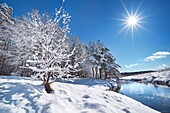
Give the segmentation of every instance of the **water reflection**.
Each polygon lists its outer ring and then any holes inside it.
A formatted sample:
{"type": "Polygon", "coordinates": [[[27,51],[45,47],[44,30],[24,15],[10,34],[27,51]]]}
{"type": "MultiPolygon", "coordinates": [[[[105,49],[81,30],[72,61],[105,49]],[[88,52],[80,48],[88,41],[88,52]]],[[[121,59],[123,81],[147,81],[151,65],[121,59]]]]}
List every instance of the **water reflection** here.
{"type": "Polygon", "coordinates": [[[126,95],[137,100],[150,107],[159,111],[164,112],[170,112],[170,88],[168,87],[162,86],[158,86],[147,83],[128,82],[122,82],[121,85],[121,87],[119,91],[118,92],[122,94],[126,95]]]}

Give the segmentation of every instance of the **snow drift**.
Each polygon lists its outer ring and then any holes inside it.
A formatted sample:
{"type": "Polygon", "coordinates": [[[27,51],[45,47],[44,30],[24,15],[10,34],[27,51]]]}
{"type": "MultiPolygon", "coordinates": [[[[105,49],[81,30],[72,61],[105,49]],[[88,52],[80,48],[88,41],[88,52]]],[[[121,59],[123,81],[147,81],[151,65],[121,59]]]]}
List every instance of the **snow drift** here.
{"type": "Polygon", "coordinates": [[[71,81],[53,82],[52,86],[55,92],[50,94],[46,93],[42,84],[42,81],[34,80],[34,81],[29,78],[12,76],[0,76],[0,112],[3,113],[125,113],[123,112],[130,113],[156,113],[158,112],[130,98],[112,91],[104,91],[108,88],[106,86],[107,82],[103,80],[87,79],[74,79],[71,81]]]}

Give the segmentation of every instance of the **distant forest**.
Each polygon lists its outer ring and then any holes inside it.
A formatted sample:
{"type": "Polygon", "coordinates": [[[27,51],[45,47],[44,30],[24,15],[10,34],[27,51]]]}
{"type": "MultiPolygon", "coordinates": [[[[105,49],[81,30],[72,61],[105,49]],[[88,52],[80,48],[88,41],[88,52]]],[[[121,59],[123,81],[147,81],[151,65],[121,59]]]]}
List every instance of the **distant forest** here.
{"type": "Polygon", "coordinates": [[[120,74],[123,76],[129,76],[133,75],[142,74],[154,72],[157,72],[154,70],[147,70],[149,71],[144,71],[132,72],[124,72],[120,74]]]}

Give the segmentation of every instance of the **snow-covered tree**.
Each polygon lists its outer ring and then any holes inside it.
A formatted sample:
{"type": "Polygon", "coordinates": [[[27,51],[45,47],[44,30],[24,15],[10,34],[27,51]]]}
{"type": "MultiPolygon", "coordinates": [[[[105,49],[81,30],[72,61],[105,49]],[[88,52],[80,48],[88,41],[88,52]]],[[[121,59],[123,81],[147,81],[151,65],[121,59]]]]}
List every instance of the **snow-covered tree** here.
{"type": "Polygon", "coordinates": [[[54,19],[50,18],[50,16],[46,14],[40,15],[37,10],[35,10],[31,13],[18,21],[16,35],[16,40],[15,42],[18,49],[19,56],[19,60],[23,61],[22,69],[23,68],[27,68],[32,69],[36,75],[39,75],[44,81],[46,91],[49,93],[53,91],[51,87],[50,86],[50,79],[53,74],[57,77],[69,76],[69,69],[70,58],[74,53],[75,49],[71,49],[69,45],[68,36],[68,34],[70,30],[68,26],[71,18],[67,12],[64,9],[60,8],[60,9],[56,11],[56,14],[54,19]]]}
{"type": "Polygon", "coordinates": [[[108,73],[110,77],[116,77],[116,79],[119,75],[119,70],[120,66],[119,65],[115,63],[116,58],[111,54],[110,55],[109,51],[108,49],[105,53],[103,61],[101,65],[101,70],[104,70],[105,74],[105,77],[103,78],[107,79],[108,77],[108,73]]]}
{"type": "Polygon", "coordinates": [[[12,22],[11,21],[12,8],[8,6],[8,5],[4,3],[5,4],[0,4],[0,23],[4,21],[12,22]]]}
{"type": "Polygon", "coordinates": [[[86,60],[86,64],[87,64],[91,67],[92,71],[93,79],[95,76],[96,68],[98,61],[97,63],[96,55],[96,51],[95,47],[96,47],[94,42],[89,41],[91,42],[89,42],[88,51],[88,55],[86,60]]]}
{"type": "Polygon", "coordinates": [[[28,20],[26,20],[28,19],[23,17],[23,18],[16,19],[15,21],[15,25],[12,27],[11,28],[13,32],[12,35],[13,38],[11,39],[13,43],[13,46],[16,48],[14,52],[15,52],[14,56],[11,62],[11,64],[15,66],[16,67],[16,71],[19,71],[19,74],[25,76],[29,76],[25,73],[27,72],[23,70],[27,69],[25,68],[27,59],[30,57],[28,56],[32,56],[31,48],[32,50],[30,43],[31,45],[31,38],[33,35],[31,33],[32,28],[31,27],[28,20]]]}
{"type": "Polygon", "coordinates": [[[13,31],[10,29],[13,25],[14,27],[14,20],[15,19],[11,18],[12,10],[12,8],[8,6],[4,3],[5,4],[0,4],[0,75],[9,75],[11,71],[12,71],[14,67],[10,64],[10,62],[13,57],[12,52],[14,51],[14,47],[13,47],[11,39],[12,37],[11,35],[13,31]]]}
{"type": "Polygon", "coordinates": [[[97,43],[91,42],[89,44],[88,53],[87,62],[90,62],[91,64],[92,71],[93,75],[93,77],[98,78],[102,78],[102,76],[102,72],[106,73],[105,74],[105,77],[103,77],[104,78],[106,79],[107,78],[107,74],[110,73],[117,74],[119,72],[118,69],[120,66],[115,63],[115,59],[116,60],[109,52],[109,49],[105,47],[105,45],[100,41],[95,42],[97,43]]]}
{"type": "Polygon", "coordinates": [[[86,58],[87,54],[87,48],[83,43],[79,41],[78,37],[73,37],[69,38],[70,42],[69,40],[70,45],[70,49],[73,51],[74,49],[74,52],[72,56],[70,57],[70,61],[69,65],[70,63],[69,67],[70,69],[70,73],[71,75],[82,76],[79,74],[83,74],[83,66],[82,66],[86,58]]]}

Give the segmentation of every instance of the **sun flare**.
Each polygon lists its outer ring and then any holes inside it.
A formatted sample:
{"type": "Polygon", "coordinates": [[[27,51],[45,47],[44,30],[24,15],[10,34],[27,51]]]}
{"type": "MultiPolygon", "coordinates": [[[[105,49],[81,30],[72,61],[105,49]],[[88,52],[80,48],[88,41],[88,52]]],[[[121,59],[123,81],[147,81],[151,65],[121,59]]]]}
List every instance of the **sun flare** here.
{"type": "Polygon", "coordinates": [[[124,26],[121,30],[120,32],[125,31],[123,30],[129,31],[129,29],[131,29],[132,37],[134,33],[134,30],[138,30],[136,29],[140,28],[147,31],[142,25],[142,23],[144,23],[143,19],[146,18],[142,16],[142,12],[143,14],[142,10],[140,13],[139,11],[140,5],[136,10],[136,11],[131,10],[131,11],[130,13],[126,7],[122,1],[122,3],[123,7],[126,12],[126,14],[123,14],[123,18],[118,20],[122,21],[122,23],[124,26]]]}
{"type": "Polygon", "coordinates": [[[130,17],[128,18],[127,23],[129,26],[133,26],[137,25],[137,18],[132,16],[133,17],[130,17]]]}

